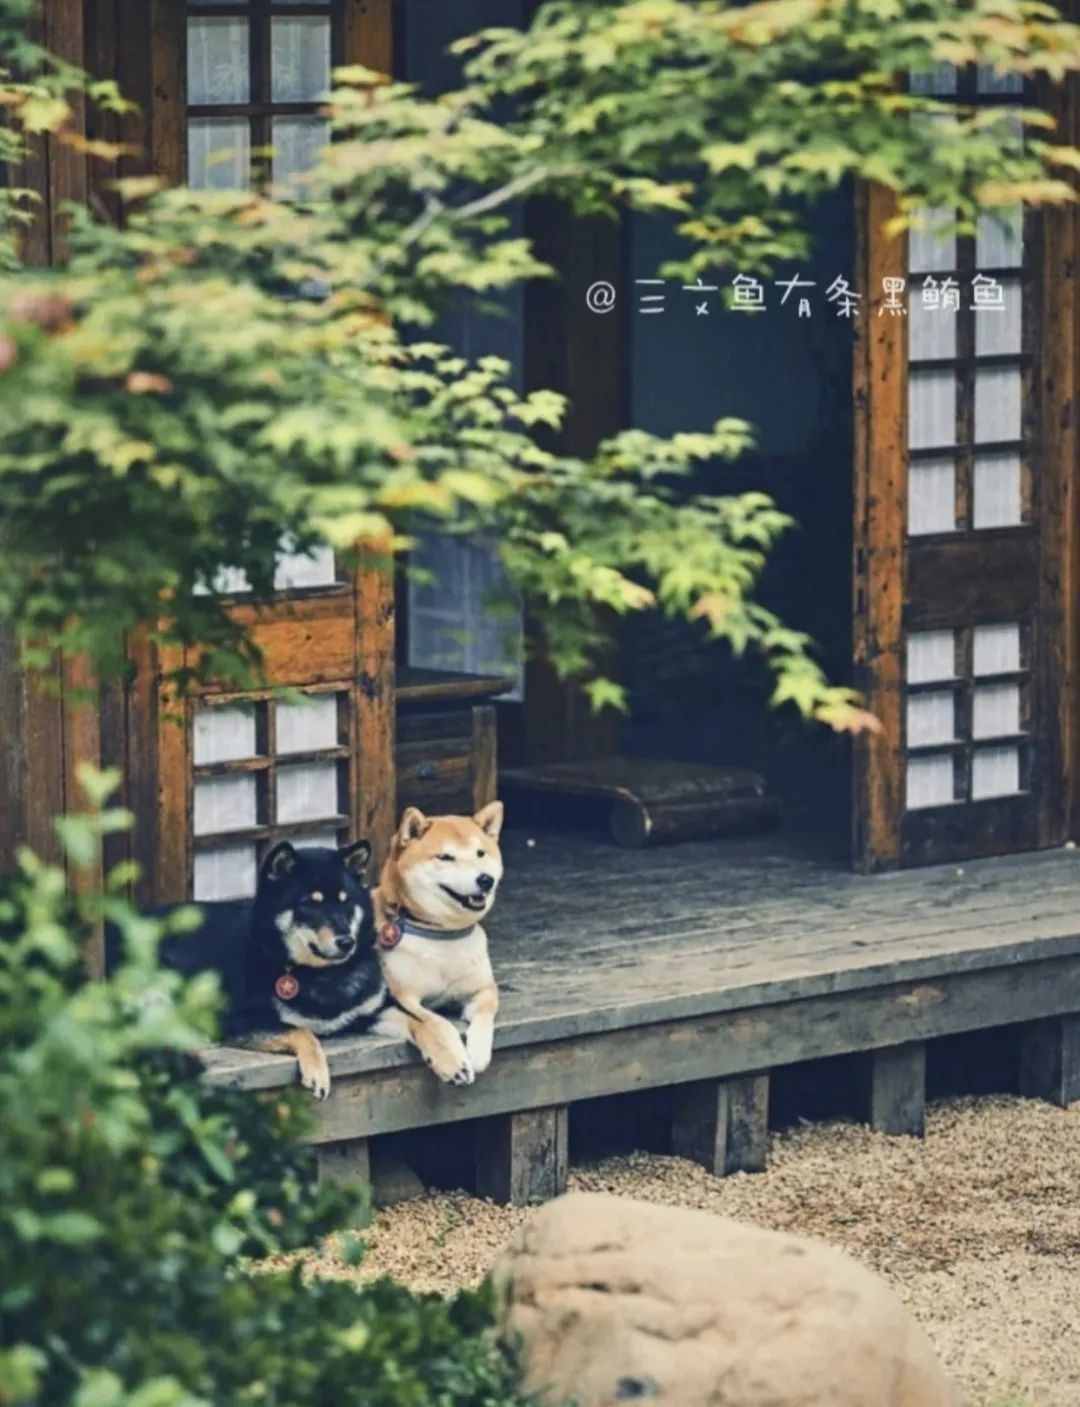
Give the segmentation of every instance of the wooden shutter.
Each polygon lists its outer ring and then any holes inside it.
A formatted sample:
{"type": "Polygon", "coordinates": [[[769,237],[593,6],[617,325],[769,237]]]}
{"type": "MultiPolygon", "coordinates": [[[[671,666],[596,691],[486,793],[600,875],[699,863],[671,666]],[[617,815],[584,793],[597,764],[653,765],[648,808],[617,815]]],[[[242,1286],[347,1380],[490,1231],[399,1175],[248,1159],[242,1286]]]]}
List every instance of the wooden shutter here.
{"type": "MultiPolygon", "coordinates": [[[[872,870],[1058,845],[1067,835],[1071,763],[1068,692],[1072,680],[1075,441],[1072,406],[1075,372],[1073,214],[1024,212],[1006,234],[984,217],[976,239],[942,240],[924,232],[887,240],[882,226],[896,211],[890,192],[870,187],[859,193],[860,265],[865,311],[856,350],[857,439],[854,604],[857,676],[885,732],[857,744],[854,849],[857,866],[872,870]],[[959,309],[932,306],[949,278],[957,285],[959,309]],[[904,314],[889,313],[887,289],[903,287],[904,314]],[[988,297],[989,278],[1001,289],[1001,309],[974,300],[988,297]]],[[[956,92],[963,100],[1017,100],[1017,94],[987,71],[941,74],[935,91],[956,92]]]]}

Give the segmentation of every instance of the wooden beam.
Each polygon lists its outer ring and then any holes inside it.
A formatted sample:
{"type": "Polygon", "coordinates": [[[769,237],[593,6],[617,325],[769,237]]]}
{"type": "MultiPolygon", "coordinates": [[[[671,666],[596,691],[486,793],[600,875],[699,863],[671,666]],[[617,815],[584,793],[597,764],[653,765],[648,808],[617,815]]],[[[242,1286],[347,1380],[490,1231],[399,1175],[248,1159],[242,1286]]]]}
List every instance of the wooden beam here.
{"type": "Polygon", "coordinates": [[[565,1104],[506,1114],[484,1120],[477,1128],[476,1161],[477,1194],[500,1204],[523,1206],[560,1195],[566,1190],[568,1170],[568,1110],[565,1104]]]}
{"type": "Polygon", "coordinates": [[[1042,1099],[1064,1108],[1080,1099],[1080,1016],[1068,1015],[1035,1023],[1024,1032],[1021,1046],[1020,1091],[1025,1097],[1042,1099]]]}
{"type": "Polygon", "coordinates": [[[472,803],[475,812],[497,798],[498,790],[497,767],[497,742],[496,709],[492,704],[480,704],[472,707],[472,803]]]}
{"type": "MultiPolygon", "coordinates": [[[[832,993],[753,1008],[639,1025],[496,1048],[493,1072],[464,1091],[437,1084],[420,1061],[396,1047],[371,1052],[371,1064],[351,1075],[331,1064],[335,1082],[330,1098],[318,1108],[315,1141],[329,1141],[540,1108],[639,1089],[740,1076],[827,1056],[864,1052],[950,1034],[1072,1014],[1080,985],[1080,958],[1074,956],[1030,964],[1020,977],[1013,964],[988,970],[960,971],[936,979],[848,993],[832,993]]],[[[296,1069],[266,1057],[239,1063],[226,1051],[219,1078],[229,1083],[266,1087],[292,1082],[296,1069]]]]}
{"type": "Polygon", "coordinates": [[[900,859],[900,827],[904,790],[902,739],[901,657],[907,489],[907,320],[877,316],[883,297],[883,277],[907,277],[907,238],[887,238],[882,227],[897,212],[896,195],[882,186],[859,184],[856,197],[856,286],[861,295],[861,315],[856,319],[853,375],[855,402],[855,542],[853,614],[855,681],[883,726],[882,734],[862,734],[855,740],[853,776],[853,855],[857,867],[863,871],[896,867],[900,859]]]}
{"type": "Polygon", "coordinates": [[[893,1135],[910,1135],[922,1137],[925,1132],[926,1049],[921,1041],[876,1050],[869,1057],[868,1121],[874,1130],[893,1135]]]}
{"type": "Polygon", "coordinates": [[[374,848],[370,874],[377,876],[387,856],[396,821],[395,735],[396,731],[395,687],[395,603],[394,580],[387,560],[365,565],[362,561],[354,579],[356,648],[355,684],[352,691],[355,735],[352,741],[354,764],[354,794],[351,807],[357,838],[367,839],[374,848]]]}
{"type": "Polygon", "coordinates": [[[345,0],[343,16],[343,60],[346,65],[358,64],[389,76],[393,74],[394,62],[394,0],[345,0]]]}
{"type": "Polygon", "coordinates": [[[150,60],[152,107],[150,142],[152,171],[170,185],[184,184],[187,169],[185,104],[186,82],[186,7],[173,0],[150,0],[150,60]]]}
{"type": "Polygon", "coordinates": [[[716,1176],[724,1176],[736,1172],[763,1172],[767,1166],[769,1074],[753,1074],[732,1079],[702,1081],[676,1087],[673,1092],[672,1152],[698,1163],[716,1176]]]}
{"type": "MultiPolygon", "coordinates": [[[[62,133],[49,136],[49,201],[51,233],[51,263],[62,263],[68,256],[67,232],[68,218],[61,207],[68,202],[86,204],[89,188],[86,154],[66,144],[62,133]]],[[[80,68],[85,66],[87,55],[83,0],[47,0],[44,7],[46,48],[57,57],[80,68]]],[[[64,130],[82,137],[86,132],[86,100],[80,92],[70,92],[67,97],[71,113],[64,130]]]]}

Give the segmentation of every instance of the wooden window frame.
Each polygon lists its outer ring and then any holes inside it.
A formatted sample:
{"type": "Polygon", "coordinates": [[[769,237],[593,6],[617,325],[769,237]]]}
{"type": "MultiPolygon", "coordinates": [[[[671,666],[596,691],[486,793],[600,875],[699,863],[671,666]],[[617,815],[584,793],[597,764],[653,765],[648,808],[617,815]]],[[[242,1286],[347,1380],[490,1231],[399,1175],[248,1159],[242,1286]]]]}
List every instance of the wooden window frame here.
{"type": "Polygon", "coordinates": [[[270,161],[263,155],[272,145],[272,126],[274,117],[317,117],[326,103],[323,99],[301,102],[274,102],[272,96],[272,19],[279,18],[325,17],[330,19],[331,70],[345,63],[345,7],[341,0],[314,0],[310,3],[275,5],[272,0],[238,0],[229,4],[210,4],[200,0],[185,0],[185,22],[192,18],[241,18],[249,22],[249,82],[251,97],[247,103],[193,104],[187,101],[186,80],[184,97],[185,163],[186,170],[187,127],[192,120],[219,118],[248,118],[251,132],[251,182],[256,189],[268,182],[270,161]]]}

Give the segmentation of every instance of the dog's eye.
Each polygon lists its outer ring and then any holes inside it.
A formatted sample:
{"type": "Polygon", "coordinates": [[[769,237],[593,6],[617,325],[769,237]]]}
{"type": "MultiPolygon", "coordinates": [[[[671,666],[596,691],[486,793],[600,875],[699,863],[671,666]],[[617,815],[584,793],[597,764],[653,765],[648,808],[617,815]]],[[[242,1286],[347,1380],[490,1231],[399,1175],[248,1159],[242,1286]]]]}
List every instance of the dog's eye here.
{"type": "Polygon", "coordinates": [[[486,853],[482,848],[476,852],[478,858],[485,858],[486,853]]]}
{"type": "Polygon", "coordinates": [[[438,860],[448,862],[453,862],[455,858],[452,854],[446,853],[442,853],[436,857],[438,860]]]}
{"type": "Polygon", "coordinates": [[[310,901],[316,903],[322,903],[324,896],[320,891],[313,891],[309,896],[310,901]]]}
{"type": "Polygon", "coordinates": [[[340,902],[345,902],[347,898],[347,894],[345,890],[340,890],[338,897],[340,902]]]}

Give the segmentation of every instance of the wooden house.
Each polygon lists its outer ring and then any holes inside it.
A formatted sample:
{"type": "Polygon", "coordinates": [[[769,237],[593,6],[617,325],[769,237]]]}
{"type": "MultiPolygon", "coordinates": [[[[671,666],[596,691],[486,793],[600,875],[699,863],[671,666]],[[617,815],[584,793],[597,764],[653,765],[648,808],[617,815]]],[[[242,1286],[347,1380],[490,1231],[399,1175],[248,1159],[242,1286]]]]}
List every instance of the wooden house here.
{"type": "MultiPolygon", "coordinates": [[[[515,1200],[557,1188],[565,1174],[568,1107],[576,1101],[646,1087],[672,1087],[673,1144],[719,1170],[761,1165],[770,1068],[818,1056],[866,1053],[871,1117],[884,1129],[920,1128],[927,1041],[979,1027],[1020,1025],[1023,1087],[1063,1100],[1080,1094],[1080,872],[1070,844],[1079,829],[1077,398],[1080,382],[1076,212],[1022,213],[1006,228],[988,221],[976,239],[885,238],[888,191],[840,190],[816,214],[817,251],[802,272],[808,290],[752,316],[698,310],[698,290],[643,284],[674,251],[672,230],[657,220],[576,221],[543,201],[522,210],[521,224],[562,279],[510,297],[504,319],[458,313],[443,335],[511,359],[521,388],[555,387],[573,400],[563,443],[580,453],[627,423],[666,433],[740,413],[761,427],[759,450],[724,481],[767,488],[803,524],[765,578],[766,599],[820,641],[833,677],[859,685],[885,730],[852,746],[769,722],[755,677],[678,629],[643,623],[618,642],[637,707],[621,734],[534,657],[524,668],[484,617],[484,592],[498,573],[489,546],[423,545],[443,584],[438,595],[367,572],[345,577],[331,556],[284,561],[273,600],[254,604],[233,581],[234,609],[251,622],[266,655],[269,686],[288,684],[314,697],[308,708],[210,687],[178,706],[162,690],[163,658],[132,638],[128,685],[104,687],[97,709],[77,700],[81,662],[57,660],[54,691],[23,673],[0,641],[0,868],[22,842],[55,855],[50,818],[77,803],[74,769],[82,758],[121,766],[147,901],[250,894],[260,853],[275,838],[370,837],[383,848],[401,805],[470,810],[496,794],[498,761],[523,767],[628,754],[763,770],[788,815],[787,840],[714,841],[627,857],[589,835],[510,837],[511,872],[494,931],[506,994],[495,1078],[466,1091],[440,1089],[396,1045],[342,1042],[318,1137],[328,1166],[364,1160],[367,1137],[419,1125],[476,1120],[485,1187],[515,1200]],[[585,296],[598,279],[617,286],[617,310],[598,317],[585,296]],[[855,317],[841,318],[834,295],[838,278],[858,303],[855,317]],[[928,303],[923,288],[959,290],[955,306],[928,303]],[[790,838],[828,839],[824,860],[790,838]]],[[[530,0],[44,0],[42,26],[51,49],[120,85],[141,110],[120,129],[90,112],[81,121],[141,148],[121,169],[197,185],[245,183],[252,149],[272,144],[279,179],[303,168],[325,135],[319,108],[332,64],[361,63],[437,90],[455,80],[445,45],[488,23],[527,22],[530,0]]],[[[64,258],[63,199],[86,200],[115,215],[109,171],[45,140],[25,173],[44,198],[26,256],[41,264],[64,258]]],[[[259,1088],[291,1079],[288,1059],[221,1052],[215,1077],[259,1088]]],[[[937,90],[1000,103],[1017,90],[985,71],[937,76],[937,90]]],[[[1076,82],[1049,99],[1077,141],[1076,82]]]]}

